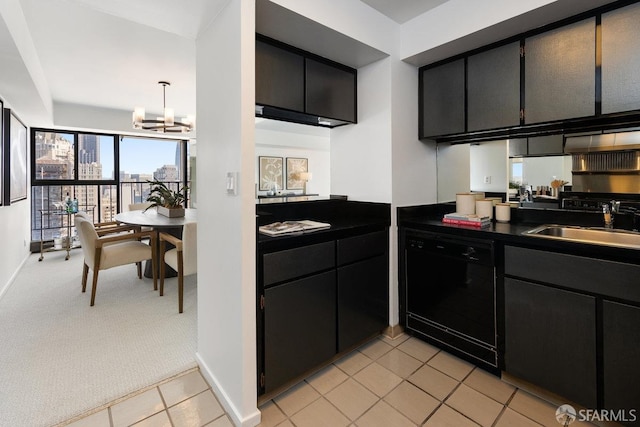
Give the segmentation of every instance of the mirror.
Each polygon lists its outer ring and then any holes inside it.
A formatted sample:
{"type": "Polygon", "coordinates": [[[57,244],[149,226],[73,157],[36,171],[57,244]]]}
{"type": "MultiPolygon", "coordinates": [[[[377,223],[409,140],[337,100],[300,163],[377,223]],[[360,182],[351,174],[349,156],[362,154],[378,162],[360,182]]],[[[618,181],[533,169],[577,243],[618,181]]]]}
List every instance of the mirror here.
{"type": "Polygon", "coordinates": [[[550,187],[553,180],[562,180],[571,183],[572,160],[570,155],[563,155],[528,157],[509,157],[509,140],[497,140],[471,144],[437,144],[437,199],[438,203],[455,201],[456,193],[475,191],[490,193],[510,193],[511,201],[519,201],[518,194],[522,186],[531,189],[530,207],[550,207],[556,203],[552,195],[542,194],[542,187],[550,187]],[[543,206],[537,202],[546,202],[543,206]],[[535,193],[539,189],[539,194],[535,193]]]}

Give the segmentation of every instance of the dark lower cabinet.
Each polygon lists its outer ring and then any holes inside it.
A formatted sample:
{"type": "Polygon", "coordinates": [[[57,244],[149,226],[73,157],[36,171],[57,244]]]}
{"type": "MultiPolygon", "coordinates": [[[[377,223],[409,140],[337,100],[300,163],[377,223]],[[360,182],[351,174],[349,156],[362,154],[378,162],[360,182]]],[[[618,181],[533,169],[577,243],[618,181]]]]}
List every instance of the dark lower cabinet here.
{"type": "Polygon", "coordinates": [[[597,408],[596,318],[596,301],[593,297],[506,277],[505,282],[505,370],[511,374],[545,388],[590,408],[597,408]]]}
{"type": "Polygon", "coordinates": [[[264,291],[264,324],[265,392],[273,391],[287,382],[317,366],[334,356],[336,352],[336,282],[334,270],[268,288],[264,291]]]}
{"type": "Polygon", "coordinates": [[[283,390],[295,380],[321,367],[341,352],[348,350],[381,332],[388,324],[388,292],[389,288],[388,229],[263,253],[258,256],[257,316],[258,394],[262,395],[283,390]]]}
{"type": "Polygon", "coordinates": [[[386,255],[381,255],[351,264],[337,269],[338,285],[337,305],[338,309],[338,351],[341,352],[349,349],[371,336],[378,333],[388,325],[388,259],[386,255]]]}
{"type": "MultiPolygon", "coordinates": [[[[603,338],[604,408],[615,410],[628,410],[635,409],[640,412],[640,388],[637,384],[640,380],[640,308],[629,305],[604,300],[603,305],[603,338]]],[[[635,422],[627,425],[640,425],[640,413],[635,414],[638,418],[635,422]]]]}

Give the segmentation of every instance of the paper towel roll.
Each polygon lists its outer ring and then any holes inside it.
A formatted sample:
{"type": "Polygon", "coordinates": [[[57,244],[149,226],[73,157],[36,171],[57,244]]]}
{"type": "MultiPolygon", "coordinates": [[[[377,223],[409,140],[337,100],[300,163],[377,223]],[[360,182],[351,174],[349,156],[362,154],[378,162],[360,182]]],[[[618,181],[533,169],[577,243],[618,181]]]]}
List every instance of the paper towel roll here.
{"type": "Polygon", "coordinates": [[[476,195],[473,193],[456,193],[456,212],[463,214],[475,214],[475,209],[476,195]]]}
{"type": "Polygon", "coordinates": [[[476,200],[476,214],[480,217],[488,217],[493,220],[493,200],[489,199],[476,200]]]}
{"type": "Polygon", "coordinates": [[[510,220],[511,206],[509,203],[500,203],[495,206],[496,213],[495,211],[496,220],[499,222],[509,222],[510,220]]]}

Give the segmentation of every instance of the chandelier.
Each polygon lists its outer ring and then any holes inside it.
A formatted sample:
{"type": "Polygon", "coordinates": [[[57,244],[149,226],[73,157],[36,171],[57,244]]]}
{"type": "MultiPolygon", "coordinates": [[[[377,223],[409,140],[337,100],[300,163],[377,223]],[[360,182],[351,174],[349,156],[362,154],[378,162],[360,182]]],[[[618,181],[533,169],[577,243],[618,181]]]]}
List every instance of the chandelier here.
{"type": "Polygon", "coordinates": [[[192,116],[188,116],[177,121],[174,117],[174,109],[166,107],[166,87],[170,86],[170,82],[164,81],[160,81],[157,83],[163,86],[163,106],[164,116],[153,119],[145,119],[145,107],[135,107],[133,114],[133,128],[136,129],[150,130],[165,133],[188,133],[194,128],[194,119],[192,116]]]}

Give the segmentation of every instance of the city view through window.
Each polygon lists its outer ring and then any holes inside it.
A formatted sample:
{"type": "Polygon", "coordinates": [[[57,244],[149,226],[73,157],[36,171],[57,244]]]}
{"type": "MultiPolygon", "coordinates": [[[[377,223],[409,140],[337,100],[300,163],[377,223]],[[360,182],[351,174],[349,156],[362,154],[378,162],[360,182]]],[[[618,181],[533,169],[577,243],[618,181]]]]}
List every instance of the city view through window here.
{"type": "Polygon", "coordinates": [[[46,241],[74,234],[71,216],[65,212],[65,199],[76,200],[80,211],[86,212],[97,222],[112,221],[117,212],[129,210],[129,204],[145,202],[150,190],[149,181],[156,180],[162,181],[175,188],[184,181],[182,167],[183,149],[189,149],[182,141],[173,140],[66,132],[36,131],[32,135],[32,169],[32,241],[46,241]]]}

